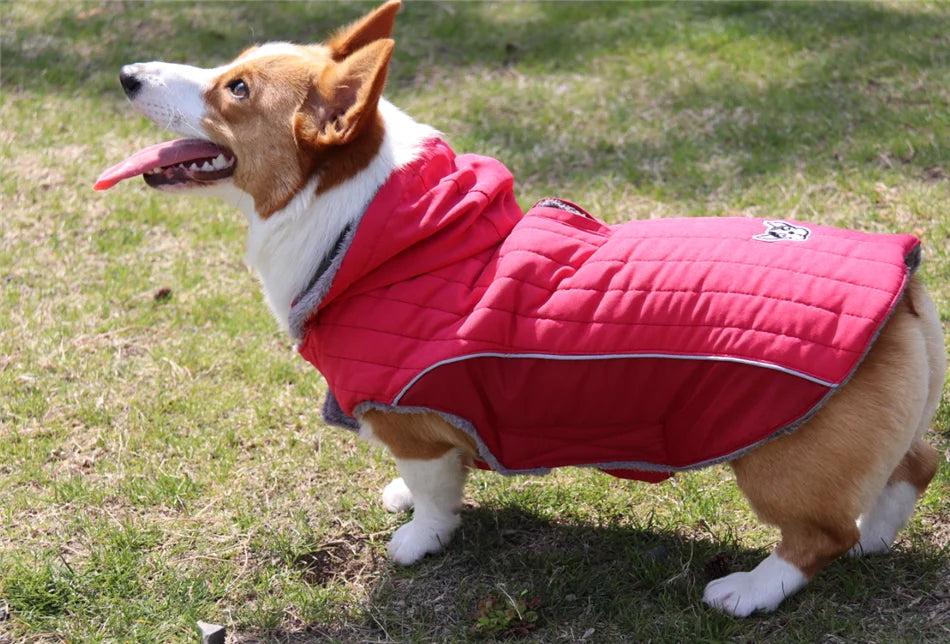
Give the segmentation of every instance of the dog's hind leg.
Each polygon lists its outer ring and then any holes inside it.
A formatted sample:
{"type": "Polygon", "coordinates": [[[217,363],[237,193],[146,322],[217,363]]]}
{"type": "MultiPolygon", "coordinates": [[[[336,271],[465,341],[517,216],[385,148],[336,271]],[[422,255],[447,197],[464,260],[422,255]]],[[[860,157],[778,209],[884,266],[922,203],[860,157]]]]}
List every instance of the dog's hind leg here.
{"type": "Polygon", "coordinates": [[[441,551],[449,541],[460,523],[459,512],[464,484],[474,445],[469,437],[433,414],[406,414],[394,412],[369,411],[361,419],[373,438],[384,444],[394,455],[401,477],[394,480],[383,490],[383,505],[387,510],[398,511],[413,508],[413,519],[394,533],[388,551],[395,562],[405,565],[413,563],[427,554],[441,551]]]}
{"type": "MultiPolygon", "coordinates": [[[[774,551],[751,571],[734,573],[712,581],[706,587],[703,598],[706,603],[730,614],[743,617],[757,611],[772,611],[786,598],[801,589],[819,570],[855,545],[861,537],[856,520],[862,509],[884,485],[890,467],[877,463],[886,459],[872,449],[850,448],[846,441],[838,445],[825,439],[834,438],[834,408],[830,414],[820,414],[796,432],[772,441],[732,463],[738,484],[761,520],[780,529],[781,539],[774,551]]],[[[899,459],[900,449],[892,449],[891,464],[899,459]]]]}
{"type": "Polygon", "coordinates": [[[908,523],[917,499],[922,495],[937,471],[940,458],[938,451],[923,440],[941,399],[947,364],[942,331],[935,305],[918,280],[914,278],[909,285],[907,296],[912,313],[919,318],[921,334],[925,343],[929,369],[928,396],[920,417],[914,441],[895,469],[872,507],[859,518],[858,523],[861,534],[859,542],[850,552],[855,556],[888,552],[898,533],[908,523]]]}
{"type": "Polygon", "coordinates": [[[923,493],[937,471],[939,460],[939,452],[925,441],[917,439],[896,469],[871,509],[859,518],[860,541],[849,552],[854,556],[888,552],[898,533],[909,521],[917,500],[923,493]]]}
{"type": "Polygon", "coordinates": [[[929,422],[932,411],[932,346],[925,338],[916,308],[903,300],[848,385],[843,388],[803,427],[768,443],[731,463],[739,485],[762,520],[781,529],[781,540],[774,552],[750,572],[738,572],[709,583],[703,596],[706,603],[738,616],[775,609],[783,599],[803,587],[821,568],[856,545],[861,537],[856,519],[875,504],[889,480],[900,483],[890,490],[898,496],[899,517],[885,516],[888,526],[905,523],[916,499],[917,489],[909,496],[901,486],[906,481],[929,482],[933,461],[931,451],[919,438],[921,422],[929,422]]]}
{"type": "MultiPolygon", "coordinates": [[[[750,494],[746,490],[753,507],[764,521],[779,525],[781,532],[781,541],[774,551],[751,571],[734,573],[712,581],[706,586],[703,599],[707,604],[736,616],[747,616],[756,611],[772,611],[786,598],[801,589],[820,569],[846,551],[858,540],[859,534],[853,515],[848,516],[843,507],[835,507],[834,503],[825,503],[823,507],[817,506],[824,498],[799,498],[807,503],[815,502],[814,513],[803,507],[793,513],[781,512],[781,516],[774,516],[762,508],[772,505],[774,499],[766,499],[754,492],[750,494]]],[[[737,467],[737,478],[742,482],[747,475],[739,475],[737,467]]],[[[784,500],[791,501],[794,492],[784,500]]]]}

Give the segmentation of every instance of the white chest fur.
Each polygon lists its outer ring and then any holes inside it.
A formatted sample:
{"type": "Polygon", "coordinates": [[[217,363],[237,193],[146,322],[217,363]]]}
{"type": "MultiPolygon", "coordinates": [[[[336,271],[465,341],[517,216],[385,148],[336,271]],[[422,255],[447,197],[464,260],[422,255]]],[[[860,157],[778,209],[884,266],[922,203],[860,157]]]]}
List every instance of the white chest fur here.
{"type": "Polygon", "coordinates": [[[294,300],[309,283],[324,257],[329,253],[345,228],[358,220],[382,185],[394,170],[407,164],[417,157],[425,141],[438,135],[431,127],[417,123],[386,101],[381,99],[379,109],[383,117],[386,133],[378,154],[367,168],[343,183],[317,196],[320,177],[314,177],[284,209],[263,220],[253,209],[253,201],[248,195],[227,195],[228,200],[244,212],[249,224],[247,240],[246,262],[258,273],[267,302],[282,329],[288,330],[288,313],[294,300]]]}

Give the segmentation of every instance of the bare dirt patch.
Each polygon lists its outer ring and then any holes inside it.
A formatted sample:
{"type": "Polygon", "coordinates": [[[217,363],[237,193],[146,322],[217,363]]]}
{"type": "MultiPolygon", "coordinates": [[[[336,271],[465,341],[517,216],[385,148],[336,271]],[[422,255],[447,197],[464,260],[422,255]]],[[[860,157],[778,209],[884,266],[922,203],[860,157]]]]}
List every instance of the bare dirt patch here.
{"type": "Polygon", "coordinates": [[[364,577],[367,571],[378,568],[382,563],[376,553],[370,545],[366,536],[358,533],[347,533],[324,543],[314,550],[298,554],[293,561],[293,566],[303,572],[304,578],[308,583],[324,586],[338,579],[352,580],[364,577]]]}

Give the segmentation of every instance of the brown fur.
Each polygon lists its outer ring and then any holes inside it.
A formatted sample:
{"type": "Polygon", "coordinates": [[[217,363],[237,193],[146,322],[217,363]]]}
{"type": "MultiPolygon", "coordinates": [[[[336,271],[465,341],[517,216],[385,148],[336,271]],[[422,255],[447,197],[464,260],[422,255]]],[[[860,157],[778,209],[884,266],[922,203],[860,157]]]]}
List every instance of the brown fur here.
{"type": "Polygon", "coordinates": [[[253,197],[258,214],[264,219],[285,207],[290,200],[303,189],[315,170],[316,160],[312,154],[297,145],[292,126],[293,117],[306,98],[314,68],[330,64],[330,54],[311,49],[309,58],[271,57],[263,65],[261,59],[238,65],[217,79],[204,95],[208,112],[203,124],[213,141],[234,151],[239,161],[234,177],[235,185],[253,197]],[[227,88],[228,84],[240,79],[248,85],[250,92],[248,99],[242,101],[234,99],[227,88]]]}
{"type": "Polygon", "coordinates": [[[429,460],[441,457],[450,449],[459,448],[469,459],[477,455],[476,444],[470,436],[450,425],[436,414],[414,414],[388,413],[376,410],[371,410],[363,415],[363,420],[369,423],[373,429],[373,436],[385,445],[396,458],[429,460]]]}
{"type": "Polygon", "coordinates": [[[908,482],[918,490],[918,496],[924,492],[936,473],[939,465],[940,457],[939,453],[934,447],[922,440],[917,439],[913,444],[892,474],[888,481],[888,485],[900,482],[908,482]]]}
{"type": "Polygon", "coordinates": [[[362,18],[339,30],[328,40],[328,47],[333,53],[334,59],[339,61],[373,42],[391,37],[396,17],[401,7],[401,0],[394,0],[386,3],[362,18]]]}
{"type": "Polygon", "coordinates": [[[367,166],[378,151],[384,137],[384,129],[376,108],[384,86],[394,45],[393,40],[383,39],[367,45],[338,64],[326,67],[317,79],[313,79],[306,99],[293,118],[295,140],[301,148],[310,151],[321,177],[318,193],[324,192],[348,179],[367,166]]]}

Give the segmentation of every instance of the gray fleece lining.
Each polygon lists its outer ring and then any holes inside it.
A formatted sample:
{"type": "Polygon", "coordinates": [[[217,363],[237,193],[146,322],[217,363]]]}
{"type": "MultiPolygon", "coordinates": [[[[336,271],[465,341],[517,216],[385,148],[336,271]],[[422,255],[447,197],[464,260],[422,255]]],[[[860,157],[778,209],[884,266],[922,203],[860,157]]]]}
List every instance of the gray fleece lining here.
{"type": "Polygon", "coordinates": [[[295,299],[288,316],[289,331],[291,336],[298,342],[304,339],[304,328],[312,315],[328,292],[348,250],[351,246],[362,217],[345,229],[341,237],[330,251],[332,259],[324,271],[295,299]]]}
{"type": "Polygon", "coordinates": [[[534,205],[535,208],[540,207],[546,207],[553,208],[569,212],[578,215],[587,217],[587,215],[576,207],[559,199],[553,198],[547,198],[541,200],[534,205]]]}

